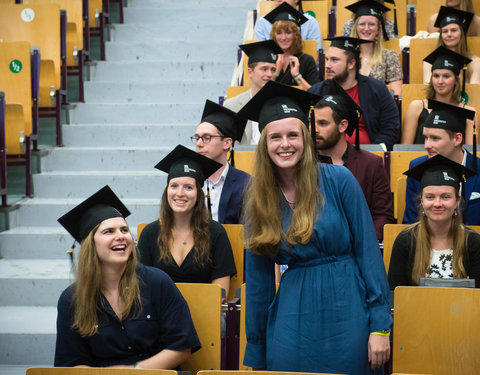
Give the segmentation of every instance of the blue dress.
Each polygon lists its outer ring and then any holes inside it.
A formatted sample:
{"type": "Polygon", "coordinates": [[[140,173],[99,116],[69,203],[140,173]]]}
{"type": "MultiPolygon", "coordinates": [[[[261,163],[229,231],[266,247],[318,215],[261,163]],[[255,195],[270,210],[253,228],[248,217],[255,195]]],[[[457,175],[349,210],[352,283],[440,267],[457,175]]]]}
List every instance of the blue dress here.
{"type": "MultiPolygon", "coordinates": [[[[370,332],[391,328],[389,287],[371,216],[360,186],[346,167],[323,164],[319,168],[319,185],[324,198],[323,207],[319,213],[310,242],[305,245],[296,245],[291,248],[285,242],[281,244],[279,254],[275,257],[255,255],[248,250],[246,256],[246,324],[247,344],[244,361],[244,365],[276,371],[344,373],[349,374],[371,374],[367,345],[370,332]],[[279,288],[275,295],[274,262],[289,265],[282,277],[279,288]]],[[[285,232],[290,224],[292,211],[286,201],[282,201],[282,224],[285,232]]]]}

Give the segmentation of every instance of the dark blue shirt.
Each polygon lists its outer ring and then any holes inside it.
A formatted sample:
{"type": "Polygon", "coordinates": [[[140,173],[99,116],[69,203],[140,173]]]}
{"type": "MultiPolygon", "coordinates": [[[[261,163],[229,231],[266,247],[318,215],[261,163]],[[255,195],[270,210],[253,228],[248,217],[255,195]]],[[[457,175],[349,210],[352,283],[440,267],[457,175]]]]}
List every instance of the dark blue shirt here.
{"type": "Polygon", "coordinates": [[[182,295],[168,275],[160,270],[138,264],[137,273],[140,280],[140,290],[142,302],[141,312],[120,321],[106,299],[102,298],[101,308],[98,314],[98,332],[92,336],[81,337],[77,330],[72,328],[74,308],[70,305],[75,285],[74,283],[63,292],[58,301],[57,334],[54,366],[68,367],[72,366],[85,365],[96,367],[103,367],[122,364],[132,364],[150,357],[165,349],[176,350],[192,349],[192,353],[200,348],[200,343],[193,324],[188,306],[182,295]]]}

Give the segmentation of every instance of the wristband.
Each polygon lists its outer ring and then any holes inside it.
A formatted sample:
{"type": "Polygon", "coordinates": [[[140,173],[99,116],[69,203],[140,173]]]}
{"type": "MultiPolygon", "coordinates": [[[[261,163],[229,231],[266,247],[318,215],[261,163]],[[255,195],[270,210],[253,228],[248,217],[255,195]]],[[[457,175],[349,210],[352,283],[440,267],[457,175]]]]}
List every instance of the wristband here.
{"type": "Polygon", "coordinates": [[[302,78],[302,76],[300,73],[294,77],[292,78],[296,81],[302,78]]]}
{"type": "Polygon", "coordinates": [[[385,336],[390,336],[390,330],[383,330],[381,331],[371,332],[371,334],[385,336]]]}

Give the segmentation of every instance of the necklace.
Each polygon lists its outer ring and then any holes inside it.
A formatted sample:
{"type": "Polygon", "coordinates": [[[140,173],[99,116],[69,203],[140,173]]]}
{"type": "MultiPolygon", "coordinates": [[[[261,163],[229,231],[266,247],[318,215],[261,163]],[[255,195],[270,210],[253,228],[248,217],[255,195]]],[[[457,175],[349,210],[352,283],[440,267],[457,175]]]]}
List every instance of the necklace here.
{"type": "Polygon", "coordinates": [[[286,195],[282,189],[281,190],[283,195],[288,204],[293,207],[294,207],[296,203],[294,200],[293,202],[289,200],[288,199],[286,195]]]}

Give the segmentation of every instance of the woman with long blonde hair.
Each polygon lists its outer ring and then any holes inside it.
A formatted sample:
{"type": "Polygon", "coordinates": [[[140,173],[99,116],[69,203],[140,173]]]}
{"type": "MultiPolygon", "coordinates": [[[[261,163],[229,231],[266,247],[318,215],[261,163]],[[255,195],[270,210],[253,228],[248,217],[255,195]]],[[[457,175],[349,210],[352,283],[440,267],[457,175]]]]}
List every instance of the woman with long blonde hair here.
{"type": "MultiPolygon", "coordinates": [[[[466,82],[473,84],[480,83],[480,58],[472,53],[468,46],[467,33],[471,24],[474,14],[453,8],[446,7],[442,6],[435,21],[435,26],[439,28],[440,32],[437,46],[442,46],[451,50],[471,60],[467,66],[466,82]]],[[[431,75],[431,63],[423,62],[423,82],[428,85],[431,75]]]]}
{"type": "MultiPolygon", "coordinates": [[[[401,143],[406,144],[424,144],[423,125],[430,112],[428,108],[428,100],[430,99],[468,109],[476,112],[475,108],[470,106],[464,105],[461,100],[462,83],[460,75],[463,69],[471,60],[445,47],[439,47],[423,60],[431,65],[432,74],[428,85],[426,89],[426,94],[424,99],[413,100],[408,106],[403,118],[401,143]]],[[[473,124],[478,122],[478,116],[476,113],[474,120],[467,120],[464,143],[469,144],[473,144],[473,124]]]]}
{"type": "Polygon", "coordinates": [[[76,281],[62,293],[58,302],[57,335],[54,365],[65,367],[81,366],[162,369],[174,369],[186,360],[200,345],[186,302],[174,284],[164,272],[138,264],[133,239],[125,219],[130,213],[109,187],[107,185],[58,220],[81,245],[76,281]]]}
{"type": "Polygon", "coordinates": [[[370,1],[362,0],[345,7],[355,14],[354,25],[349,36],[371,41],[371,43],[364,43],[360,45],[360,68],[359,73],[366,76],[377,79],[389,85],[393,93],[401,97],[401,92],[403,80],[403,75],[400,64],[400,59],[396,51],[384,48],[382,42],[386,34],[383,16],[389,9],[383,5],[375,1],[370,1]]]}
{"type": "Polygon", "coordinates": [[[256,152],[253,176],[245,196],[246,254],[246,326],[247,342],[244,365],[275,371],[325,372],[367,374],[387,361],[389,356],[389,331],[391,322],[388,286],[372,220],[360,186],[351,173],[342,166],[317,164],[313,141],[307,129],[308,120],[307,113],[312,101],[320,99],[316,95],[270,81],[239,112],[238,116],[258,122],[261,135],[256,152]],[[288,266],[281,279],[278,292],[275,296],[275,263],[288,266]]]}
{"type": "Polygon", "coordinates": [[[454,279],[471,278],[475,279],[476,287],[480,287],[480,235],[464,226],[461,211],[460,182],[474,174],[474,172],[455,162],[439,154],[405,172],[408,176],[420,181],[421,195],[421,203],[419,209],[419,221],[411,225],[399,234],[393,246],[388,275],[391,290],[398,286],[419,285],[420,277],[454,279]]]}

